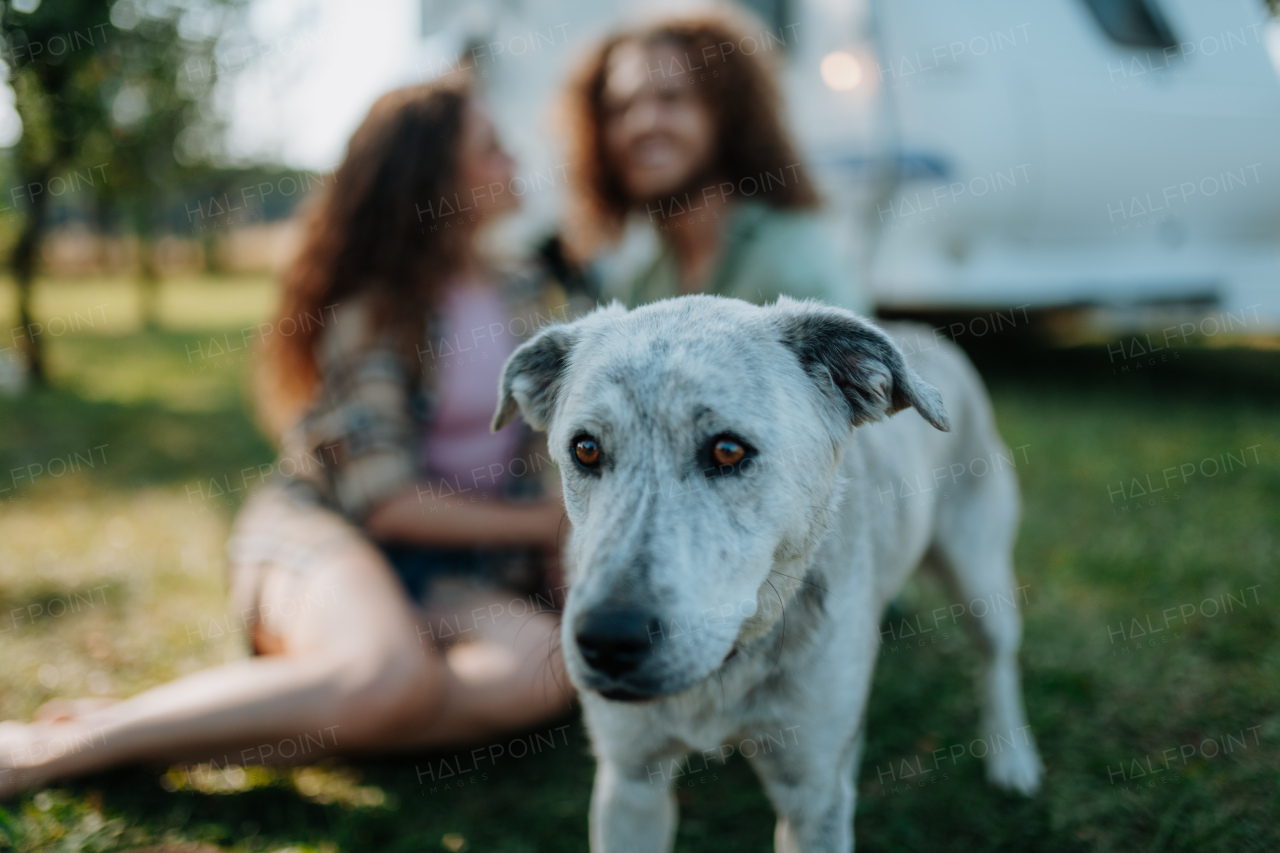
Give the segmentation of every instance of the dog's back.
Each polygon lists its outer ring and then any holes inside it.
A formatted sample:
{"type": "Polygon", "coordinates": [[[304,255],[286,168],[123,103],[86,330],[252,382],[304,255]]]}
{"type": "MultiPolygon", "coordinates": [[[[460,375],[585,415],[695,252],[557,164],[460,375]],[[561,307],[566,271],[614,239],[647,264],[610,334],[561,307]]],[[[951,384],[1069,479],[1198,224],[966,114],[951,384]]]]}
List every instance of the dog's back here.
{"type": "Polygon", "coordinates": [[[969,516],[976,510],[960,511],[963,506],[979,502],[986,513],[979,528],[1011,543],[1018,517],[1017,455],[1005,445],[996,429],[993,412],[982,380],[964,352],[948,339],[938,339],[931,328],[911,323],[881,324],[901,348],[910,366],[941,393],[951,424],[950,432],[938,432],[911,410],[857,430],[846,465],[863,471],[849,486],[852,501],[869,508],[880,599],[886,604],[936,544],[939,535],[951,532],[956,524],[954,515],[969,516]]]}

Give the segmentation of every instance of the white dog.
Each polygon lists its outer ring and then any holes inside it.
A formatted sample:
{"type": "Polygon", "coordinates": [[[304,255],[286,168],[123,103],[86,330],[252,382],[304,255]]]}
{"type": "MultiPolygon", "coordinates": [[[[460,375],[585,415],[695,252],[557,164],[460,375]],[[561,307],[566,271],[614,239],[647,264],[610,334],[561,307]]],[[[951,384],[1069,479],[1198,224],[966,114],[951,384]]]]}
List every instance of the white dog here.
{"type": "MultiPolygon", "coordinates": [[[[935,473],[1003,452],[981,381],[958,349],[946,345],[910,365],[889,335],[845,310],[787,299],[762,307],[720,297],[688,296],[627,311],[615,304],[571,323],[547,327],[513,354],[503,370],[495,429],[521,412],[532,427],[545,430],[562,474],[565,505],[573,526],[562,637],[568,673],[579,689],[598,765],[589,821],[592,851],[649,853],[671,849],[677,807],[666,768],[690,753],[714,755],[722,743],[787,731],[784,747],[758,751],[751,759],[779,815],[774,841],[778,851],[849,851],[866,703],[885,607],[919,563],[935,565],[961,601],[1010,595],[1015,586],[1011,558],[1019,508],[1016,482],[1009,470],[939,479],[935,473]],[[902,482],[937,485],[922,498],[896,500],[902,482]]],[[[987,751],[989,781],[1029,795],[1037,789],[1042,767],[1026,725],[1016,660],[1022,626],[1015,608],[985,608],[976,632],[987,661],[980,683],[984,739],[1005,747],[987,751]]]]}

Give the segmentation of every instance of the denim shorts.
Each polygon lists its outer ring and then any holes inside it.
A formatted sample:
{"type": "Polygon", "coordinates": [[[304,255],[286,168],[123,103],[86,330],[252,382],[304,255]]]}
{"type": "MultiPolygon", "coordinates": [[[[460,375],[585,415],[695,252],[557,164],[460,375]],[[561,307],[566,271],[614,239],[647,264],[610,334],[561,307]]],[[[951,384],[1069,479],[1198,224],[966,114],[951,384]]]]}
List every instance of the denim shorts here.
{"type": "Polygon", "coordinates": [[[267,486],[254,495],[237,516],[227,546],[230,605],[251,635],[261,615],[259,596],[268,575],[281,571],[305,575],[330,558],[333,553],[354,544],[373,545],[381,551],[410,599],[421,604],[431,597],[434,582],[447,576],[482,586],[501,587],[524,594],[537,588],[542,566],[534,549],[506,547],[437,548],[371,543],[364,532],[336,513],[299,494],[277,486],[267,486]]]}
{"type": "Polygon", "coordinates": [[[532,557],[526,549],[464,548],[434,548],[406,545],[385,544],[378,546],[411,599],[422,604],[429,598],[433,581],[445,576],[459,577],[495,585],[509,585],[509,572],[532,557]]]}

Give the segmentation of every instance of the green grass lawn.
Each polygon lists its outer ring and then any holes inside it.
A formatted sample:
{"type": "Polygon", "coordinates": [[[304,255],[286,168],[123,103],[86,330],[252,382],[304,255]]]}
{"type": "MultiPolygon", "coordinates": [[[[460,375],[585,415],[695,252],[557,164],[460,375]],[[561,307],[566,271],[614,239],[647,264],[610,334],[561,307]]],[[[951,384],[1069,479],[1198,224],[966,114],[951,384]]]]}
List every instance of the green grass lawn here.
{"type": "MultiPolygon", "coordinates": [[[[1016,557],[1026,619],[1023,665],[1028,709],[1047,767],[1044,790],[1031,801],[1001,795],[984,785],[971,672],[978,658],[968,637],[947,621],[927,635],[887,642],[876,674],[856,822],[859,850],[1187,850],[1280,850],[1280,588],[1280,351],[1184,346],[1177,360],[1116,374],[1104,345],[1048,350],[1023,343],[974,352],[992,390],[1002,433],[1015,455],[1026,506],[1016,557]],[[1148,480],[1165,490],[1143,495],[1148,480]]],[[[261,280],[194,280],[173,284],[162,301],[162,331],[140,332],[127,282],[48,282],[37,305],[42,318],[82,316],[101,304],[106,320],[48,338],[53,389],[0,403],[0,521],[0,718],[25,718],[50,697],[124,694],[247,653],[241,635],[213,636],[201,627],[224,614],[221,548],[238,501],[202,498],[197,484],[272,460],[272,449],[254,427],[245,383],[251,355],[211,351],[266,315],[273,298],[261,280]]],[[[584,849],[592,763],[577,715],[543,731],[540,753],[446,779],[424,778],[452,753],[283,768],[130,768],[61,785],[0,805],[0,850],[55,851],[151,848],[251,851],[551,851],[584,849]]],[[[771,850],[773,815],[747,764],[738,758],[689,777],[681,793],[680,851],[771,850]]],[[[896,617],[929,620],[948,597],[923,581],[903,595],[896,617]]]]}

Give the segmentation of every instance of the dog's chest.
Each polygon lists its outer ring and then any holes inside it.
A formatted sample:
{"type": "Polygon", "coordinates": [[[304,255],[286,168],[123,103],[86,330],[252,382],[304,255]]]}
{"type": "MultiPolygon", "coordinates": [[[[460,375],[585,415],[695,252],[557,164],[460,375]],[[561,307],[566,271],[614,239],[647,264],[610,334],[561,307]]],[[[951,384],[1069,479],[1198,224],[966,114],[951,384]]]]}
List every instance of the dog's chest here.
{"type": "Polygon", "coordinates": [[[807,671],[811,665],[812,647],[778,646],[772,633],[694,689],[677,698],[650,706],[649,722],[653,752],[710,753],[728,742],[776,727],[779,720],[792,718],[804,709],[796,707],[797,693],[789,683],[785,673],[795,670],[807,671]]]}

